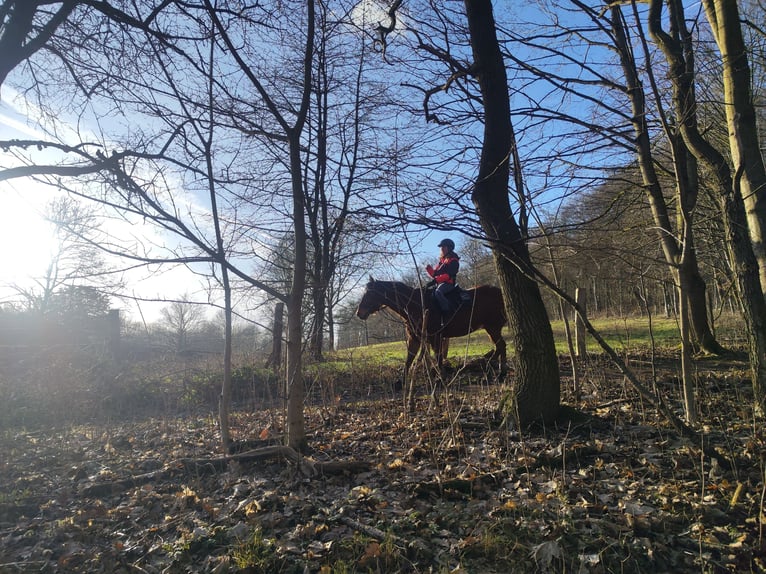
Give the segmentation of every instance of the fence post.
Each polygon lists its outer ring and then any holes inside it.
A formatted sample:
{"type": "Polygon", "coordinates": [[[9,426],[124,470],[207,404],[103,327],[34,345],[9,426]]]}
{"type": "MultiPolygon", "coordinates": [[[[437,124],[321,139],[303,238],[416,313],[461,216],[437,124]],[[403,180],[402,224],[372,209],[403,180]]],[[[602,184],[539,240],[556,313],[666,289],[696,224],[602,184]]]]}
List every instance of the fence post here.
{"type": "MultiPolygon", "coordinates": [[[[586,358],[586,333],[584,324],[578,313],[575,317],[575,345],[577,358],[586,358]]],[[[582,310],[583,314],[586,312],[586,289],[577,287],[575,293],[575,298],[577,303],[582,310]]]]}
{"type": "Polygon", "coordinates": [[[120,352],[121,326],[120,313],[119,309],[109,309],[107,317],[107,342],[108,348],[113,357],[118,357],[120,352]]]}

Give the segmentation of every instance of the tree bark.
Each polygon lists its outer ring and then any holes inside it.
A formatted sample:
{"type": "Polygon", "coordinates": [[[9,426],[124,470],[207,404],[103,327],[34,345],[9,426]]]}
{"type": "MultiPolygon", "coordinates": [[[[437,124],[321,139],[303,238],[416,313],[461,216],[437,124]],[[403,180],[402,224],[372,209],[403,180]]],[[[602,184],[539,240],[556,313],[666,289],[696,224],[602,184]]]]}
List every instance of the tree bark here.
{"type": "Polygon", "coordinates": [[[506,72],[497,38],[491,0],[464,0],[474,60],[473,73],[480,86],[484,108],[484,138],[478,176],[473,192],[472,198],[485,233],[491,243],[499,281],[503,294],[516,354],[517,378],[513,398],[515,412],[521,425],[539,421],[551,422],[558,413],[560,402],[560,383],[558,363],[552,331],[537,283],[531,279],[529,253],[520,229],[515,220],[509,203],[508,192],[513,135],[506,72]]]}
{"type": "MultiPolygon", "coordinates": [[[[724,155],[702,136],[697,126],[696,103],[693,86],[694,75],[686,73],[682,49],[676,40],[662,29],[662,0],[651,0],[649,12],[649,30],[668,61],[676,105],[681,106],[676,112],[681,121],[680,126],[682,136],[689,150],[710,169],[720,200],[722,217],[729,257],[736,282],[746,324],[749,349],[749,358],[756,411],[763,412],[766,398],[766,300],[761,289],[758,263],[748,235],[744,203],[740,188],[744,167],[740,162],[733,175],[724,155]]],[[[671,2],[671,20],[674,26],[680,28],[685,26],[682,5],[671,2]]]]}
{"type": "Polygon", "coordinates": [[[304,450],[306,443],[304,408],[305,388],[302,367],[302,304],[306,286],[307,252],[305,200],[302,177],[303,169],[301,154],[301,137],[308,113],[311,87],[311,75],[314,47],[315,19],[315,5],[313,0],[308,0],[307,5],[307,19],[306,42],[303,65],[303,91],[301,104],[292,127],[287,130],[290,153],[290,165],[292,188],[295,259],[292,284],[288,300],[287,343],[287,446],[297,450],[304,450]]]}
{"type": "Polygon", "coordinates": [[[266,362],[265,367],[271,366],[276,373],[279,373],[282,367],[282,343],[284,327],[283,319],[284,317],[284,304],[280,302],[275,305],[273,322],[272,339],[272,350],[266,362]]]}
{"type": "Polygon", "coordinates": [[[745,208],[750,240],[759,268],[759,274],[762,292],[766,298],[766,244],[763,237],[766,232],[766,169],[760,149],[755,109],[751,92],[751,74],[736,0],[703,0],[705,11],[721,55],[724,96],[723,106],[726,113],[732,162],[734,166],[742,166],[742,177],[739,185],[745,208]]]}
{"type": "MultiPolygon", "coordinates": [[[[633,56],[624,28],[621,7],[613,5],[611,9],[611,24],[626,83],[628,97],[631,103],[636,155],[639,168],[665,261],[678,286],[685,286],[678,294],[686,299],[683,306],[689,311],[686,319],[691,320],[691,330],[700,349],[709,354],[719,354],[725,351],[716,340],[709,326],[704,281],[698,268],[697,260],[689,241],[693,240],[692,227],[692,216],[698,194],[697,164],[684,145],[682,140],[667,121],[663,122],[672,148],[676,181],[676,193],[678,210],[681,214],[677,219],[677,230],[673,229],[669,212],[655,165],[647,120],[646,99],[633,56]]],[[[656,84],[652,81],[656,96],[658,96],[656,84]]],[[[656,98],[661,108],[660,98],[656,98]]]]}
{"type": "MultiPolygon", "coordinates": [[[[575,314],[574,320],[575,322],[575,338],[576,356],[583,360],[587,358],[587,349],[586,332],[584,324],[582,320],[578,314],[575,314]]],[[[575,291],[575,299],[582,310],[583,314],[586,314],[587,298],[585,289],[577,287],[575,291]]]]}

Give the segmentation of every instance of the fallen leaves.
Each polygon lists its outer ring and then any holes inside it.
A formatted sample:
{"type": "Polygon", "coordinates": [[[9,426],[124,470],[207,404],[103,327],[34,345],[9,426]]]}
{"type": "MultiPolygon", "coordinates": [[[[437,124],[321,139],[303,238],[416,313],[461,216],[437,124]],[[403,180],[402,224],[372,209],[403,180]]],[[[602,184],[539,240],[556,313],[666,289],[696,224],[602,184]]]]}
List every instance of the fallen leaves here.
{"type": "MultiPolygon", "coordinates": [[[[272,456],[256,457],[270,437],[274,413],[237,413],[234,430],[240,437],[260,439],[255,448],[224,457],[217,454],[219,436],[212,417],[178,419],[50,432],[6,432],[0,439],[0,572],[194,572],[227,573],[308,571],[313,572],[561,572],[732,571],[757,569],[762,562],[760,505],[764,488],[760,454],[766,451],[764,433],[737,422],[707,427],[706,440],[737,456],[737,473],[723,470],[661,425],[647,423],[648,414],[620,398],[608,406],[581,405],[584,411],[600,413],[589,424],[516,436],[494,425],[494,414],[487,409],[498,389],[488,386],[440,394],[438,408],[425,397],[416,416],[403,417],[399,400],[332,405],[331,411],[307,409],[313,452],[300,458],[273,444],[272,456]]],[[[730,390],[732,404],[741,399],[741,387],[730,390]]],[[[716,402],[725,394],[716,388],[716,402]]]]}

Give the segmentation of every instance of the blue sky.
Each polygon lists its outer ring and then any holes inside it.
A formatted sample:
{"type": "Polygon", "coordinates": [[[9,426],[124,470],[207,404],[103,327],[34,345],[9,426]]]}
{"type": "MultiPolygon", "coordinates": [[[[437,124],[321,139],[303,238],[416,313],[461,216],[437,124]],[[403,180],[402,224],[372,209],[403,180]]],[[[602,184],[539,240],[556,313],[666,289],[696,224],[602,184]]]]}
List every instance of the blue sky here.
{"type": "MultiPolygon", "coordinates": [[[[39,216],[52,195],[49,188],[29,181],[0,183],[0,189],[7,207],[4,211],[0,235],[3,245],[4,270],[0,274],[0,286],[43,274],[49,257],[50,226],[42,221],[39,216]]],[[[204,296],[204,284],[192,273],[175,270],[143,280],[133,279],[130,284],[137,295],[150,298],[164,293],[172,297],[188,292],[204,296]]],[[[0,104],[0,139],[18,137],[29,138],[41,136],[36,129],[29,127],[24,114],[17,111],[16,93],[3,86],[0,104]]],[[[445,236],[450,236],[461,246],[463,238],[459,234],[441,231],[427,231],[413,227],[408,229],[407,239],[415,253],[414,259],[420,267],[425,261],[433,261],[438,254],[437,243],[445,236]]],[[[546,154],[551,153],[550,146],[557,134],[547,129],[522,131],[524,116],[516,115],[519,144],[525,149],[525,153],[539,155],[536,169],[544,170],[546,154]]],[[[526,172],[528,186],[533,193],[545,192],[552,200],[562,195],[573,182],[570,174],[556,172],[557,168],[548,173],[526,172]]],[[[533,2],[496,2],[495,7],[499,22],[508,21],[517,33],[524,33],[525,21],[534,19],[536,14],[533,2]]],[[[521,87],[512,92],[512,106],[516,111],[546,98],[549,88],[540,82],[528,83],[512,78],[512,85],[521,87]]],[[[149,241],[160,243],[171,240],[157,236],[155,231],[141,228],[140,222],[133,222],[132,228],[115,230],[115,235],[127,241],[146,233],[149,241]]],[[[406,255],[393,262],[388,271],[390,278],[423,270],[415,268],[412,256],[406,255]]],[[[467,154],[467,162],[453,174],[458,184],[468,186],[475,167],[467,154]]],[[[427,163],[432,159],[426,157],[420,175],[423,181],[411,181],[410,185],[430,186],[427,163]]],[[[204,215],[206,202],[187,198],[190,209],[204,215]]],[[[156,316],[159,304],[144,312],[151,317],[156,316]]],[[[422,125],[423,134],[428,133],[434,126],[422,125]]],[[[394,237],[398,247],[404,244],[401,237],[394,237]]],[[[393,43],[401,38],[392,38],[393,43]]]]}

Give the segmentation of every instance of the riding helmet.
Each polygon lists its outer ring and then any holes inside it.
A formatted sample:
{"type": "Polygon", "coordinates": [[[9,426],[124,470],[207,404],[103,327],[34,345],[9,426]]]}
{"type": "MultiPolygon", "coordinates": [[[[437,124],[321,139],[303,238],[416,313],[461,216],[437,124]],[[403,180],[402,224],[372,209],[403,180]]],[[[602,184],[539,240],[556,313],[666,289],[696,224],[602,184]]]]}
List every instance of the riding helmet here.
{"type": "Polygon", "coordinates": [[[447,238],[444,238],[438,245],[438,247],[446,246],[452,252],[455,248],[455,244],[451,239],[447,238]]]}

